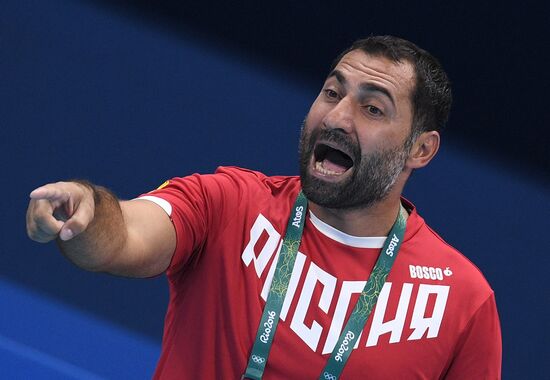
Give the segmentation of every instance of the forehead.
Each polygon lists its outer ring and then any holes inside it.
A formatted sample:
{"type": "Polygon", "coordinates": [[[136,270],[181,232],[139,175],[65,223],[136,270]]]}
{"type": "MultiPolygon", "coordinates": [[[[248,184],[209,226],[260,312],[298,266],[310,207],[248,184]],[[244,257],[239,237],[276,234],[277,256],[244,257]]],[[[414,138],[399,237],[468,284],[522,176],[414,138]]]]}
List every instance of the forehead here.
{"type": "Polygon", "coordinates": [[[345,76],[346,80],[353,84],[366,83],[371,83],[384,87],[398,98],[402,96],[408,98],[414,86],[415,78],[414,67],[407,61],[395,62],[385,57],[376,55],[371,55],[359,50],[354,50],[343,56],[334,69],[337,70],[345,76]]]}

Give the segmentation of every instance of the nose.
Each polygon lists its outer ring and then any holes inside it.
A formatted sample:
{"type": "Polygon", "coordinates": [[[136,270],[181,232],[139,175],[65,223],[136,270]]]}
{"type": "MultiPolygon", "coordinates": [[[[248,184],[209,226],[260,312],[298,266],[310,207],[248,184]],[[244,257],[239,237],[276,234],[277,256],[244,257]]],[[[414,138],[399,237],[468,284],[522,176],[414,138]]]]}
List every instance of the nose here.
{"type": "Polygon", "coordinates": [[[354,108],[350,98],[348,97],[344,97],[326,114],[323,120],[323,125],[328,129],[337,129],[348,134],[352,132],[354,128],[354,108]]]}

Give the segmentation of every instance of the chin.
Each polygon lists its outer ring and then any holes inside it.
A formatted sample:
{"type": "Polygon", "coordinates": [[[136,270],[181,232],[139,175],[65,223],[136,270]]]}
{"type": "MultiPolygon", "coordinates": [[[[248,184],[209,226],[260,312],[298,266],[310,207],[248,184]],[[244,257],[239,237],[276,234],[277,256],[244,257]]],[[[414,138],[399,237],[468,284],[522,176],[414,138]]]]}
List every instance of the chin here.
{"type": "Polygon", "coordinates": [[[309,166],[301,166],[300,174],[302,189],[306,197],[312,202],[322,207],[333,209],[350,210],[366,209],[387,198],[393,188],[393,184],[387,183],[381,183],[362,173],[358,173],[352,169],[337,178],[323,176],[315,171],[309,166]]]}
{"type": "Polygon", "coordinates": [[[342,179],[334,181],[334,178],[327,179],[326,177],[315,175],[312,173],[308,173],[301,176],[302,189],[307,199],[320,206],[333,209],[340,209],[357,208],[358,204],[354,200],[349,197],[348,190],[351,181],[342,179]]]}

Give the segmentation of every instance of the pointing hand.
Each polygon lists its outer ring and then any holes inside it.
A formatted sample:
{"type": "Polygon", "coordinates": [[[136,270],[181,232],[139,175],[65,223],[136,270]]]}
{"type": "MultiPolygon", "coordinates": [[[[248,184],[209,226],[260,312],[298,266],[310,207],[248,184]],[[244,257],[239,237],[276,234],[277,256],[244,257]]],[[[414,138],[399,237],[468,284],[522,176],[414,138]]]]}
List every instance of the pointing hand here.
{"type": "Polygon", "coordinates": [[[94,218],[95,203],[93,190],[90,186],[77,182],[58,182],[39,187],[30,193],[31,200],[26,214],[27,234],[33,240],[44,243],[59,237],[62,241],[66,241],[83,232],[94,218]]]}

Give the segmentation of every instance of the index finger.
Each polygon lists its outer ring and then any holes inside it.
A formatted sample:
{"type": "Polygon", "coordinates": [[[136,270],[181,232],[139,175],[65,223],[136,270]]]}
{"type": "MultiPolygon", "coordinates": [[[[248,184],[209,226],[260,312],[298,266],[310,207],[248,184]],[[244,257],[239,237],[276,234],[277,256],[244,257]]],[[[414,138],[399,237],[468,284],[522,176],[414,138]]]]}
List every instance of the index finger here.
{"type": "Polygon", "coordinates": [[[31,199],[40,199],[57,200],[62,202],[67,201],[70,197],[70,192],[67,191],[55,185],[44,185],[32,191],[29,195],[31,199]]]}

